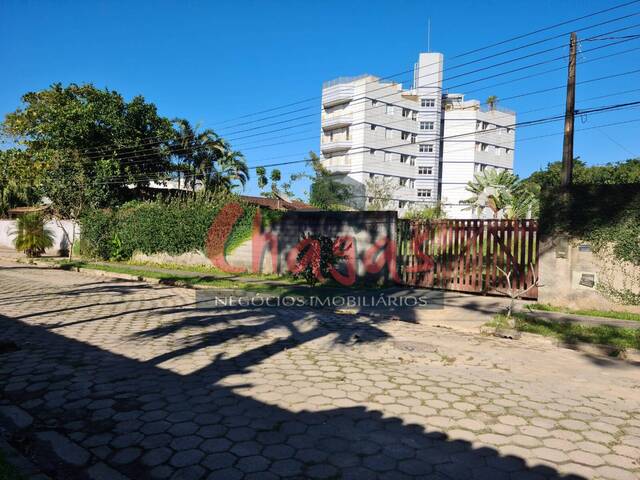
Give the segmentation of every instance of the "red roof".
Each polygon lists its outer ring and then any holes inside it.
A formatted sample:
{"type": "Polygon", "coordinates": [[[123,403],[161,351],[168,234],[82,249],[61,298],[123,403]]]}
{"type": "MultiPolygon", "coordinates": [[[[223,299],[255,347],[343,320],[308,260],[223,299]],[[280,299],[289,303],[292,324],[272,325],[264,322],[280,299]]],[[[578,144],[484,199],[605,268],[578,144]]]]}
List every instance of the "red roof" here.
{"type": "Polygon", "coordinates": [[[286,201],[279,198],[273,198],[253,196],[246,196],[242,195],[240,198],[244,201],[251,204],[271,209],[272,210],[319,210],[312,206],[298,200],[286,201]]]}

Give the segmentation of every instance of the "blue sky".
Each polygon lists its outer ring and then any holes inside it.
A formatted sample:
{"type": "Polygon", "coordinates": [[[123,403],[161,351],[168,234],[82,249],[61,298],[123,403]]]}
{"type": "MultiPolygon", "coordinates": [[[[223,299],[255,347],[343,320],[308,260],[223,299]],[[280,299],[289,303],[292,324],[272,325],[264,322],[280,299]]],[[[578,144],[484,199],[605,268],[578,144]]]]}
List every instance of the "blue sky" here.
{"type": "MultiPolygon", "coordinates": [[[[454,89],[483,100],[492,94],[502,98],[565,84],[566,72],[561,61],[483,81],[477,79],[539,61],[550,60],[567,52],[568,36],[454,70],[457,74],[558,45],[555,51],[446,82],[447,68],[510,48],[639,11],[638,3],[459,59],[454,55],[625,2],[572,0],[456,1],[327,0],[323,1],[58,1],[1,0],[0,13],[0,110],[3,114],[18,108],[20,96],[27,91],[42,89],[54,82],[90,83],[117,90],[128,98],[139,93],[157,105],[162,115],[183,117],[219,132],[245,153],[249,166],[302,159],[308,150],[318,151],[321,82],[340,76],[367,73],[385,76],[410,69],[420,52],[427,49],[427,18],[431,18],[431,49],[445,54],[445,87],[469,81],[474,83],[454,89]],[[289,130],[247,138],[250,134],[274,130],[275,126],[249,132],[241,131],[275,121],[316,113],[310,117],[282,125],[289,130]],[[305,103],[260,115],[244,117],[251,113],[306,99],[305,103]],[[496,84],[555,68],[554,72],[500,85],[496,84]],[[259,122],[254,120],[276,114],[284,116],[259,122]],[[283,114],[305,108],[297,113],[283,114]]],[[[576,134],[575,153],[591,165],[640,155],[640,122],[601,128],[595,126],[640,119],[638,108],[620,112],[577,117],[576,128],[585,130],[576,134]]],[[[595,48],[621,39],[581,42],[578,70],[578,81],[640,69],[640,38],[591,52],[595,48]],[[637,49],[597,61],[598,57],[632,49],[637,49]]],[[[518,129],[515,169],[523,177],[561,156],[562,122],[518,129]]],[[[584,108],[640,100],[640,72],[577,86],[577,108],[584,108]],[[596,100],[587,99],[629,90],[637,90],[596,100]]],[[[507,100],[500,104],[519,113],[519,122],[563,113],[564,89],[507,100]]],[[[640,15],[579,32],[580,39],[640,23],[640,15]]],[[[640,26],[610,34],[619,37],[640,33],[640,26]]],[[[280,167],[284,175],[301,170],[304,165],[280,167]]],[[[394,77],[408,87],[412,75],[394,77]]],[[[254,177],[245,192],[257,193],[254,177]]],[[[298,183],[296,190],[301,193],[307,186],[298,183]]]]}

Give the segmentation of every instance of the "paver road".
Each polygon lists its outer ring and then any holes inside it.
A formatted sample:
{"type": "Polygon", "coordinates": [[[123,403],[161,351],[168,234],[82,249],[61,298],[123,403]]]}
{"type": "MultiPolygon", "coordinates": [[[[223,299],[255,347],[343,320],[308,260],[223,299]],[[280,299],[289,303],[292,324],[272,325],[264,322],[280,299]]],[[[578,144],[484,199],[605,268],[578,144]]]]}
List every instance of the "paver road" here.
{"type": "Polygon", "coordinates": [[[0,339],[13,339],[20,350],[0,353],[0,414],[11,427],[8,440],[53,478],[210,479],[328,478],[381,479],[427,478],[496,479],[575,478],[637,479],[640,475],[640,367],[627,362],[605,359],[558,347],[546,339],[528,338],[515,342],[428,326],[300,309],[195,308],[193,291],[131,282],[104,280],[75,273],[0,263],[0,339]]]}

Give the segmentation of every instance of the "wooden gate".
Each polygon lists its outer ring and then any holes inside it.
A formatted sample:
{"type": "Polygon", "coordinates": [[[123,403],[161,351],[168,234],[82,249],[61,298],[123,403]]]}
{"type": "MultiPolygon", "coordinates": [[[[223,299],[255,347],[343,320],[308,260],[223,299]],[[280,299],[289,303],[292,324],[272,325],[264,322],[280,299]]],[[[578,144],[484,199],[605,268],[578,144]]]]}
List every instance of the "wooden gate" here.
{"type": "MultiPolygon", "coordinates": [[[[498,293],[496,289],[507,289],[507,273],[515,290],[524,290],[533,284],[538,276],[538,226],[536,220],[453,220],[422,221],[398,220],[398,245],[400,278],[408,285],[487,294],[498,293]]],[[[525,298],[536,299],[538,295],[538,286],[526,292],[525,298]]]]}

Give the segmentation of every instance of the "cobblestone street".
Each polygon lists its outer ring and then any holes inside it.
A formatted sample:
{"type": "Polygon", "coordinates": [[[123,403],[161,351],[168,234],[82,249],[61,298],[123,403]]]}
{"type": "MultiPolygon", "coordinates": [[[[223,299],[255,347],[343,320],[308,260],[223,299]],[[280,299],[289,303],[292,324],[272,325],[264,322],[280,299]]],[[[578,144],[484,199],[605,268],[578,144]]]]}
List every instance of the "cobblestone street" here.
{"type": "Polygon", "coordinates": [[[516,342],[434,326],[300,309],[200,309],[194,303],[194,290],[102,279],[70,272],[4,263],[0,265],[0,340],[15,342],[19,350],[0,352],[0,418],[9,443],[33,461],[44,474],[56,479],[209,479],[334,478],[355,479],[511,479],[566,478],[638,479],[640,475],[640,365],[556,346],[549,338],[526,336],[516,342]]]}

